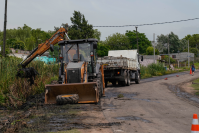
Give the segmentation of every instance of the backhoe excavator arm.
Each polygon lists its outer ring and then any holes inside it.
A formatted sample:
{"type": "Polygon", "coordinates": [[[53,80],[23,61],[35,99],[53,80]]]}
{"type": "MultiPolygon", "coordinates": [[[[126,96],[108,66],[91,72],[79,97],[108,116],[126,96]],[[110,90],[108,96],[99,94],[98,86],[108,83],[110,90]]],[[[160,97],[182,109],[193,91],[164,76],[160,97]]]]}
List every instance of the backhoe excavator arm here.
{"type": "Polygon", "coordinates": [[[25,59],[19,64],[23,67],[21,68],[24,68],[35,58],[39,55],[41,55],[48,50],[51,49],[53,50],[53,45],[54,45],[65,38],[64,37],[65,33],[67,33],[67,29],[63,28],[61,28],[48,40],[45,41],[47,42],[38,45],[38,47],[33,50],[30,55],[28,55],[26,59],[25,59]]]}
{"type": "Polygon", "coordinates": [[[25,78],[29,78],[30,83],[31,85],[34,84],[34,79],[32,78],[39,74],[38,73],[35,69],[31,67],[29,68],[25,68],[31,61],[39,55],[41,55],[45,52],[50,49],[53,50],[53,45],[54,45],[60,41],[64,39],[64,37],[65,33],[69,40],[68,34],[67,36],[67,32],[68,28],[67,30],[68,25],[67,24],[66,28],[61,28],[48,40],[45,41],[47,42],[38,45],[38,47],[34,49],[31,53],[31,54],[28,55],[26,59],[25,59],[18,65],[19,69],[16,76],[18,77],[25,78]]]}

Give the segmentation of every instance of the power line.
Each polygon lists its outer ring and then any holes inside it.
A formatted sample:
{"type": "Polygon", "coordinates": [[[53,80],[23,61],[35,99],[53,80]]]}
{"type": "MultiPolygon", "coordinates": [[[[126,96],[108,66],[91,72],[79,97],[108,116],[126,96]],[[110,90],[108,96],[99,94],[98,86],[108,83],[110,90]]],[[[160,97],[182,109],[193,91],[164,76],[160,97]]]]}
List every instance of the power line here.
{"type": "Polygon", "coordinates": [[[176,21],[166,22],[159,23],[145,24],[134,25],[130,25],[116,26],[92,26],[95,27],[124,27],[135,26],[139,26],[152,25],[162,24],[171,23],[181,22],[186,21],[195,20],[200,18],[192,18],[194,19],[189,19],[176,21]]]}

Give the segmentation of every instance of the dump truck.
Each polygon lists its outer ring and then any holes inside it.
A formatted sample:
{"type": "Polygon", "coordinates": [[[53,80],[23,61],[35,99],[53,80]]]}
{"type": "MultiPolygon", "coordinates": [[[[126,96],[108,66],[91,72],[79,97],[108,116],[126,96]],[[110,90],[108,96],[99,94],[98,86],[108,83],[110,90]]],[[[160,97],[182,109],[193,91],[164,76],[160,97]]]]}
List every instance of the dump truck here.
{"type": "Polygon", "coordinates": [[[141,76],[140,75],[140,63],[139,59],[140,57],[142,62],[143,60],[143,56],[139,56],[136,49],[135,51],[134,49],[132,50],[111,50],[108,52],[108,56],[100,57],[99,56],[97,63],[104,66],[104,78],[105,86],[107,86],[108,82],[111,82],[115,86],[117,81],[119,85],[126,86],[130,86],[130,82],[134,80],[136,84],[138,84],[140,83],[141,76]]]}
{"type": "Polygon", "coordinates": [[[92,38],[90,39],[68,40],[60,41],[58,44],[60,47],[61,52],[60,55],[61,62],[59,70],[59,77],[58,84],[55,84],[45,85],[46,90],[45,95],[45,103],[48,104],[53,104],[58,103],[56,104],[79,103],[98,103],[101,97],[101,96],[105,94],[104,87],[105,89],[104,78],[104,74],[103,65],[98,64],[97,61],[97,53],[96,55],[97,44],[98,40],[92,38]]]}

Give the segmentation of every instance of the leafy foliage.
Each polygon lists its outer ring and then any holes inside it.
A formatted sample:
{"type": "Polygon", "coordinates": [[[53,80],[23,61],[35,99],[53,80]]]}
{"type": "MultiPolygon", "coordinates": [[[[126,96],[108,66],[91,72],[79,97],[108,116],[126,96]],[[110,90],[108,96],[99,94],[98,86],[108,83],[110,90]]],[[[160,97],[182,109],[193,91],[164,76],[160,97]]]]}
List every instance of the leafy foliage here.
{"type": "Polygon", "coordinates": [[[110,49],[109,45],[107,45],[102,42],[98,42],[97,53],[98,57],[108,56],[108,52],[110,49]]]}
{"type": "Polygon", "coordinates": [[[141,72],[140,70],[141,74],[141,78],[143,78],[141,79],[150,77],[155,76],[160,76],[166,74],[166,70],[163,65],[162,63],[155,63],[157,64],[153,63],[147,66],[141,66],[141,72]]]}
{"type": "Polygon", "coordinates": [[[148,39],[144,33],[141,33],[137,32],[137,35],[136,37],[136,32],[135,30],[131,31],[129,31],[127,30],[125,34],[129,39],[130,43],[131,50],[132,49],[137,49],[137,36],[138,36],[138,43],[139,49],[139,53],[142,54],[146,53],[146,49],[150,46],[152,46],[150,41],[148,39]]]}
{"type": "Polygon", "coordinates": [[[157,42],[161,43],[163,46],[163,53],[168,53],[168,41],[170,45],[169,47],[170,53],[178,53],[179,50],[179,52],[183,51],[184,47],[188,46],[187,45],[187,43],[185,39],[181,40],[179,39],[178,35],[177,35],[172,32],[167,35],[165,35],[161,34],[160,36],[157,36],[157,42]]]}
{"type": "MultiPolygon", "coordinates": [[[[146,55],[154,55],[154,47],[150,46],[146,49],[146,55]]],[[[159,53],[158,49],[155,49],[155,55],[159,55],[159,53]]]]}
{"type": "Polygon", "coordinates": [[[69,28],[68,35],[70,39],[83,39],[92,38],[94,37],[94,33],[93,26],[87,23],[89,22],[85,19],[85,16],[78,11],[74,11],[73,15],[74,16],[70,18],[72,23],[71,27],[70,25],[69,28]]]}
{"type": "MultiPolygon", "coordinates": [[[[42,29],[36,28],[38,29],[33,29],[25,24],[24,25],[23,27],[19,27],[16,29],[7,29],[6,34],[6,46],[12,48],[24,50],[31,50],[38,46],[38,44],[39,44],[50,38],[54,33],[55,32],[50,31],[46,32],[41,30],[42,29]]],[[[0,31],[0,40],[3,40],[3,32],[0,31]]],[[[1,46],[3,43],[2,41],[2,43],[1,46]]]]}
{"type": "MultiPolygon", "coordinates": [[[[164,62],[167,62],[168,64],[169,60],[169,56],[168,55],[165,55],[161,56],[161,59],[166,61],[164,62]]],[[[170,63],[175,63],[176,61],[172,58],[170,56],[170,63]]]]}
{"type": "Polygon", "coordinates": [[[98,41],[100,41],[101,33],[102,32],[98,31],[98,29],[94,29],[94,38],[98,39],[98,41]]]}
{"type": "Polygon", "coordinates": [[[30,86],[29,81],[26,79],[16,78],[17,71],[17,67],[16,67],[22,60],[22,59],[14,57],[2,57],[4,58],[0,58],[0,68],[0,105],[3,104],[7,106],[9,105],[13,106],[14,105],[19,106],[25,101],[28,96],[38,93],[44,92],[45,88],[45,84],[49,83],[51,79],[51,77],[58,77],[58,71],[59,67],[58,64],[51,65],[47,65],[41,61],[32,61],[28,66],[28,67],[32,67],[36,69],[39,73],[41,75],[37,76],[36,76],[35,80],[34,85],[30,86]]]}
{"type": "Polygon", "coordinates": [[[188,40],[189,40],[189,46],[193,48],[196,48],[196,46],[198,50],[199,48],[199,34],[194,34],[192,35],[188,35],[183,38],[183,39],[188,40]]]}
{"type": "Polygon", "coordinates": [[[116,34],[112,34],[112,35],[105,38],[107,39],[103,42],[110,47],[110,50],[124,50],[131,49],[130,43],[129,39],[126,35],[118,33],[114,33],[116,34]]]}

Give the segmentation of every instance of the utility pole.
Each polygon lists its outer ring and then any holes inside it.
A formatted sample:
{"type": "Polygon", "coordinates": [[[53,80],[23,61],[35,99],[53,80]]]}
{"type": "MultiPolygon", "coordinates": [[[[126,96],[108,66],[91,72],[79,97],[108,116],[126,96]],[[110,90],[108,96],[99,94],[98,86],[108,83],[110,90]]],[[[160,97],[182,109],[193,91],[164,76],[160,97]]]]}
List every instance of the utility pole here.
{"type": "Polygon", "coordinates": [[[190,65],[189,64],[189,39],[188,42],[188,69],[190,65]]]}
{"type": "Polygon", "coordinates": [[[139,51],[138,42],[137,29],[139,27],[134,27],[136,28],[136,32],[137,42],[137,46],[138,54],[139,56],[139,51]]]}
{"type": "Polygon", "coordinates": [[[155,60],[155,33],[153,34],[153,38],[154,50],[154,63],[156,63],[155,60]]]}
{"type": "Polygon", "coordinates": [[[169,62],[169,70],[170,68],[170,58],[169,45],[169,34],[168,36],[168,50],[169,62]]]}
{"type": "Polygon", "coordinates": [[[4,31],[3,44],[3,55],[5,58],[5,51],[6,37],[6,30],[7,16],[7,0],[5,0],[5,10],[4,23],[4,31]]]}

